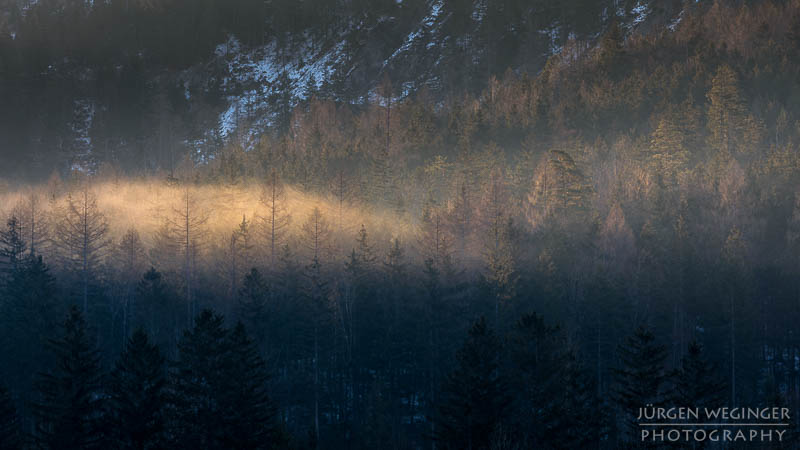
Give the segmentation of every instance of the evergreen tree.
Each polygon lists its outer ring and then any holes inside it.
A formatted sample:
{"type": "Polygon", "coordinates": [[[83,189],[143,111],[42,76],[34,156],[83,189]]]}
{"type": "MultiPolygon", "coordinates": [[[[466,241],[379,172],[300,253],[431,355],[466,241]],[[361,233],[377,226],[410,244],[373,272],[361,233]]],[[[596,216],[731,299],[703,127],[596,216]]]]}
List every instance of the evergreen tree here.
{"type": "Polygon", "coordinates": [[[175,293],[163,278],[161,273],[151,267],[142,277],[136,287],[137,307],[132,311],[133,327],[144,329],[155,344],[161,348],[174,349],[175,340],[173,330],[177,327],[178,307],[175,293]]]}
{"type": "Polygon", "coordinates": [[[197,316],[191,329],[184,331],[183,336],[178,345],[178,357],[173,370],[173,389],[172,407],[175,414],[173,423],[176,448],[194,449],[198,448],[211,449],[223,449],[224,445],[226,429],[220,426],[220,419],[224,414],[219,401],[226,385],[225,365],[229,350],[228,332],[223,326],[223,317],[205,309],[197,316]]]}
{"type": "Polygon", "coordinates": [[[12,272],[0,296],[0,336],[4,350],[0,355],[0,372],[8,383],[10,388],[19,393],[24,405],[31,401],[31,375],[43,371],[47,362],[46,349],[47,343],[57,329],[62,309],[57,293],[56,281],[49,269],[43,262],[41,256],[33,257],[27,256],[16,270],[12,272]]]}
{"type": "Polygon", "coordinates": [[[689,344],[687,354],[682,358],[680,368],[674,373],[674,405],[690,405],[700,408],[715,408],[723,405],[726,397],[726,386],[722,379],[718,376],[713,365],[708,362],[703,355],[703,348],[698,342],[694,341],[689,344]]]}
{"type": "Polygon", "coordinates": [[[383,265],[384,271],[394,280],[400,281],[405,276],[405,269],[404,252],[399,239],[395,237],[391,241],[390,247],[383,265]]]}
{"type": "Polygon", "coordinates": [[[224,429],[222,444],[224,448],[251,449],[273,448],[279,436],[276,421],[276,409],[267,393],[268,383],[268,375],[265,362],[259,355],[256,345],[247,335],[244,325],[239,322],[228,335],[228,353],[225,357],[226,363],[223,368],[224,390],[220,393],[221,425],[224,429]]]}
{"type": "Polygon", "coordinates": [[[490,437],[506,418],[511,400],[505,378],[499,373],[500,354],[502,349],[499,340],[488,327],[485,319],[481,318],[473,324],[468,333],[467,340],[456,355],[457,363],[455,370],[448,375],[443,387],[442,398],[435,418],[436,430],[433,437],[444,449],[490,449],[490,437]]]}
{"type": "Polygon", "coordinates": [[[55,357],[55,363],[51,372],[40,374],[37,387],[41,400],[35,406],[37,418],[36,435],[37,443],[42,447],[52,449],[79,449],[104,448],[104,410],[101,377],[100,356],[87,332],[87,325],[80,311],[76,306],[72,306],[64,323],[64,335],[59,339],[51,341],[51,347],[55,357]]]}
{"type": "Polygon", "coordinates": [[[546,325],[541,317],[535,314],[524,314],[517,322],[511,333],[509,344],[509,354],[513,376],[512,383],[516,395],[515,410],[515,421],[523,420],[518,425],[521,439],[530,445],[538,447],[548,442],[549,438],[563,431],[559,429],[564,419],[561,407],[565,401],[563,389],[564,376],[566,371],[566,353],[564,349],[566,342],[561,338],[559,328],[546,325]]]}
{"type": "Polygon", "coordinates": [[[616,385],[613,394],[613,399],[619,409],[618,413],[622,420],[622,440],[630,444],[638,441],[638,426],[635,417],[640,408],[650,405],[654,407],[663,406],[666,400],[664,387],[667,380],[664,364],[666,357],[666,348],[656,343],[654,334],[646,328],[640,325],[619,349],[619,355],[621,367],[614,369],[616,385]]]}
{"type": "Polygon", "coordinates": [[[165,444],[165,405],[166,369],[165,362],[157,346],[149,341],[146,333],[140,328],[128,339],[126,348],[120,356],[109,378],[110,425],[109,430],[114,447],[122,449],[150,449],[163,448],[165,444]]]}
{"type": "Polygon", "coordinates": [[[357,246],[357,254],[361,261],[368,270],[371,269],[377,259],[374,253],[372,246],[369,241],[367,232],[365,226],[362,224],[356,240],[357,246]]]}
{"type": "Polygon", "coordinates": [[[257,269],[253,268],[245,277],[242,288],[239,291],[239,317],[251,330],[255,330],[254,335],[254,339],[257,345],[262,351],[265,350],[268,326],[270,318],[268,309],[271,292],[270,286],[257,269]]]}
{"type": "Polygon", "coordinates": [[[18,414],[12,398],[8,390],[2,385],[0,385],[0,448],[11,450],[22,449],[22,440],[20,423],[18,414]]]}

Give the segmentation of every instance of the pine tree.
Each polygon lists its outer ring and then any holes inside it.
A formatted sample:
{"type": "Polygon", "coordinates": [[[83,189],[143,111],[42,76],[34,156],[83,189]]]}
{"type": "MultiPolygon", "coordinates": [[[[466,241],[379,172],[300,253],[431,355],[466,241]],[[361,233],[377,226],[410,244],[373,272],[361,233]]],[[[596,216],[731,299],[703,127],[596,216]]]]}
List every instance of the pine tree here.
{"type": "Polygon", "coordinates": [[[59,449],[81,449],[104,448],[103,410],[104,410],[101,380],[101,370],[99,353],[93,346],[87,332],[87,325],[79,309],[73,305],[64,324],[64,335],[59,339],[50,341],[55,360],[52,372],[40,374],[37,386],[41,401],[35,405],[37,419],[36,436],[38,444],[44,448],[59,449]]]}
{"type": "Polygon", "coordinates": [[[662,406],[666,400],[664,388],[667,380],[664,364],[666,357],[666,348],[656,343],[652,332],[640,325],[619,349],[619,355],[621,366],[613,371],[616,379],[616,388],[613,394],[613,399],[619,409],[618,413],[622,418],[623,434],[622,438],[624,442],[632,443],[638,442],[636,413],[640,408],[650,405],[657,407],[662,406]]]}
{"type": "Polygon", "coordinates": [[[20,421],[14,402],[8,390],[2,385],[0,385],[0,448],[4,449],[13,450],[22,449],[22,439],[20,421]]]}
{"type": "Polygon", "coordinates": [[[442,398],[435,417],[436,429],[433,437],[444,449],[489,449],[490,437],[506,418],[511,400],[505,378],[499,373],[499,364],[502,350],[499,340],[488,327],[485,319],[481,318],[473,324],[468,333],[467,340],[456,355],[457,366],[447,377],[443,387],[442,398]]]}
{"type": "Polygon", "coordinates": [[[109,378],[109,404],[111,413],[109,428],[114,447],[122,449],[148,449],[163,448],[166,443],[165,438],[166,369],[165,361],[156,345],[150,342],[144,330],[138,328],[127,341],[126,348],[120,356],[109,378]]]}

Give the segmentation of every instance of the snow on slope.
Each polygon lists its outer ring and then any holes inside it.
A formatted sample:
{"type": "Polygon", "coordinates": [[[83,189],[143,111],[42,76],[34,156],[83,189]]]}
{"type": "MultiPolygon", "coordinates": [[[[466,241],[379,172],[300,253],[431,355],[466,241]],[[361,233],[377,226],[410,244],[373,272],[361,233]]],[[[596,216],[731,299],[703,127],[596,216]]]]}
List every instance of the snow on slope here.
{"type": "Polygon", "coordinates": [[[346,60],[344,39],[327,48],[317,50],[311,37],[306,36],[299,49],[289,54],[281,54],[276,41],[255,49],[244,51],[240,42],[233,35],[224,43],[219,45],[215,52],[216,57],[225,60],[225,70],[221,88],[227,94],[228,108],[220,114],[219,135],[224,139],[240,126],[244,117],[258,118],[254,123],[248,123],[248,138],[270,125],[274,119],[273,104],[272,100],[288,91],[289,106],[294,106],[300,101],[308,98],[311,90],[322,88],[326,82],[330,82],[339,70],[343,70],[346,60]]]}

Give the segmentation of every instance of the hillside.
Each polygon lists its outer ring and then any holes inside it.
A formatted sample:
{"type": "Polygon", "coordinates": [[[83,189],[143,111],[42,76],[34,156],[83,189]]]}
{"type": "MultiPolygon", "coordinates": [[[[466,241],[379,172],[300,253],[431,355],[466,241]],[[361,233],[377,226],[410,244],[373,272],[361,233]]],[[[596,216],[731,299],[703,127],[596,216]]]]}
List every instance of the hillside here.
{"type": "Polygon", "coordinates": [[[0,86],[5,100],[1,108],[5,175],[47,177],[54,169],[65,175],[71,168],[95,171],[104,161],[133,172],[171,170],[187,152],[197,162],[207,162],[227,144],[238,140],[251,149],[263,133],[283,133],[289,125],[293,109],[313,96],[359,107],[376,101],[376,88],[385,77],[391,78],[395,103],[423,91],[435,102],[485,89],[489,77],[507,72],[538,74],[549,56],[559,53],[569,38],[592,42],[614,21],[632,34],[675,23],[681,16],[680,2],[664,3],[571,0],[562,2],[419,0],[376,2],[302,2],[270,1],[261,6],[247,1],[190,1],[168,0],[81,3],[56,0],[25,1],[7,0],[0,8],[0,86]]]}

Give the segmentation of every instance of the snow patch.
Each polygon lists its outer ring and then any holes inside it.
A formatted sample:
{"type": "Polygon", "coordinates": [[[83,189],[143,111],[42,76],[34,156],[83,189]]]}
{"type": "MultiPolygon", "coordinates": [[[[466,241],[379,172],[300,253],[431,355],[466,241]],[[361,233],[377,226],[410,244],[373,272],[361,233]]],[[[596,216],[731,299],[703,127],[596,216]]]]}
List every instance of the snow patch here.
{"type": "Polygon", "coordinates": [[[631,11],[634,15],[632,23],[632,27],[636,26],[643,22],[646,19],[650,12],[650,8],[648,4],[645,4],[640,1],[631,11]]]}
{"type": "Polygon", "coordinates": [[[332,81],[346,65],[346,42],[343,38],[327,48],[318,48],[312,37],[306,33],[304,42],[300,42],[296,51],[282,53],[275,42],[245,52],[240,42],[231,35],[225,43],[216,46],[215,55],[225,61],[224,76],[221,83],[223,90],[226,94],[229,105],[219,116],[219,138],[228,139],[238,128],[247,127],[239,137],[251,143],[261,131],[275,122],[270,100],[287,95],[288,107],[293,107],[300,101],[308,99],[313,93],[332,81]]]}

